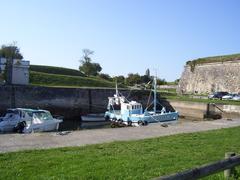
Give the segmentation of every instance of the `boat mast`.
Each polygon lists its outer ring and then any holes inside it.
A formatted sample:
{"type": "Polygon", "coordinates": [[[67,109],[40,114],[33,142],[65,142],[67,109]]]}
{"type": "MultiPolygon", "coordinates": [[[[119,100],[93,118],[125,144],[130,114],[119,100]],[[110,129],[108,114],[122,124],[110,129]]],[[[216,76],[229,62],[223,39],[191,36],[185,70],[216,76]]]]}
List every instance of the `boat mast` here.
{"type": "Polygon", "coordinates": [[[118,96],[119,95],[118,91],[117,80],[116,82],[116,95],[118,96]]]}
{"type": "Polygon", "coordinates": [[[157,91],[156,93],[157,83],[157,78],[155,75],[154,80],[154,113],[156,113],[156,106],[157,102],[156,99],[157,91]]]}

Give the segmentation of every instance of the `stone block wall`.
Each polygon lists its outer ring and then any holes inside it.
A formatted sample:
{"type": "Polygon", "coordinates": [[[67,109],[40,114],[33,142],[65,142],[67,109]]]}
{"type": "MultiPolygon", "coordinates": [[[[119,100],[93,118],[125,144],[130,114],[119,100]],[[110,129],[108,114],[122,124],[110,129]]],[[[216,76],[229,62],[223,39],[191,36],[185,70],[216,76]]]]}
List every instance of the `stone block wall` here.
{"type": "Polygon", "coordinates": [[[212,63],[196,64],[194,67],[190,67],[190,65],[186,65],[183,72],[177,89],[178,93],[185,94],[207,94],[212,92],[221,91],[225,91],[233,93],[240,93],[240,60],[235,60],[233,61],[232,61],[212,63]]]}

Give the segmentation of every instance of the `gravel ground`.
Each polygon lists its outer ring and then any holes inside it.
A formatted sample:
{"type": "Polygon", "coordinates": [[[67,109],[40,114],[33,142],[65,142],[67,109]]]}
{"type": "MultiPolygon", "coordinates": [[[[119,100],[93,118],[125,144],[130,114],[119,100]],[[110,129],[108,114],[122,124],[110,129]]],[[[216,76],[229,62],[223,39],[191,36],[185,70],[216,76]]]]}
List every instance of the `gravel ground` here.
{"type": "Polygon", "coordinates": [[[41,149],[61,147],[74,146],[82,146],[90,144],[95,144],[109,142],[118,141],[122,141],[135,140],[149,138],[171,135],[175,134],[197,132],[225,128],[240,126],[240,119],[234,119],[230,121],[222,119],[223,120],[209,121],[181,121],[177,123],[168,125],[168,127],[162,127],[160,123],[152,124],[147,125],[149,126],[135,127],[115,128],[97,129],[87,130],[71,131],[65,135],[61,135],[55,132],[45,133],[19,134],[0,134],[0,152],[7,152],[23,150],[36,149],[41,149]]]}

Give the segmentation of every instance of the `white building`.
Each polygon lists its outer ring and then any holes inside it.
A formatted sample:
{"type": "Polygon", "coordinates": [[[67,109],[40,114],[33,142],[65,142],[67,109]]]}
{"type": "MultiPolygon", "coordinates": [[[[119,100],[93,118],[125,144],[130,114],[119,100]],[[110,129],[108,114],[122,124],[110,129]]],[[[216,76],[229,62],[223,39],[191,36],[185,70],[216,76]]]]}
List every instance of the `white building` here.
{"type": "MultiPolygon", "coordinates": [[[[12,84],[21,85],[28,85],[29,83],[29,72],[30,62],[28,61],[15,59],[14,58],[12,67],[9,71],[7,77],[8,75],[8,83],[12,84]]],[[[5,71],[6,67],[6,59],[4,58],[0,58],[0,72],[1,74],[5,71]]]]}
{"type": "Polygon", "coordinates": [[[0,73],[4,73],[3,72],[5,69],[5,65],[6,67],[5,63],[6,65],[6,59],[4,58],[0,58],[0,73]]]}

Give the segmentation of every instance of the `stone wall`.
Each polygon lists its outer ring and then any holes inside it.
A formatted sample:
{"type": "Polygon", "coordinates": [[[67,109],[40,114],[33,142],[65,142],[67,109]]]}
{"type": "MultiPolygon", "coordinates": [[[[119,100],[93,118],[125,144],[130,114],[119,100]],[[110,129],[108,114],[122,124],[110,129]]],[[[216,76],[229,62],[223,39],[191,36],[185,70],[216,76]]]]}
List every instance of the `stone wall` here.
{"type": "MultiPolygon", "coordinates": [[[[81,115],[91,112],[92,113],[105,112],[108,101],[108,97],[112,96],[115,92],[115,89],[93,88],[56,88],[50,87],[28,86],[0,86],[0,115],[4,113],[7,108],[21,107],[22,108],[37,108],[50,110],[52,114],[55,114],[64,116],[64,120],[65,126],[69,121],[73,120],[77,120],[76,123],[78,123],[81,115]]],[[[187,119],[202,120],[206,111],[207,107],[207,103],[188,102],[172,100],[167,101],[161,98],[160,103],[167,108],[167,111],[172,111],[176,110],[181,114],[179,115],[187,119]]],[[[125,89],[121,89],[120,92],[130,100],[135,100],[142,103],[145,108],[148,101],[149,91],[139,90],[130,91],[125,89]]],[[[235,118],[240,118],[240,106],[228,105],[218,105],[224,112],[222,117],[235,118]]],[[[151,98],[150,102],[153,100],[151,98]]]]}
{"type": "MultiPolygon", "coordinates": [[[[51,87],[29,86],[0,86],[0,115],[4,113],[7,108],[13,108],[17,107],[26,108],[37,108],[50,110],[54,114],[62,115],[66,118],[79,118],[82,114],[104,112],[106,111],[108,101],[108,97],[113,96],[115,89],[95,88],[55,88],[51,87]]],[[[149,91],[141,91],[137,90],[131,91],[125,89],[121,89],[120,92],[126,97],[131,100],[135,100],[142,103],[146,106],[147,100],[148,102],[149,91]]]]}
{"type": "Polygon", "coordinates": [[[186,94],[190,94],[194,93],[199,94],[207,94],[212,92],[221,91],[225,91],[235,93],[240,93],[240,60],[236,60],[232,61],[212,63],[196,64],[195,66],[191,67],[190,65],[186,65],[183,72],[177,89],[178,93],[186,94]]]}
{"type": "MultiPolygon", "coordinates": [[[[170,100],[170,102],[171,106],[179,112],[180,117],[190,120],[203,120],[207,110],[207,103],[197,102],[184,101],[170,100]]],[[[228,105],[216,104],[217,108],[214,106],[213,105],[211,111],[216,112],[214,113],[220,114],[222,118],[239,119],[240,117],[240,106],[236,105],[228,105]],[[221,109],[222,111],[218,110],[221,109]]]]}

